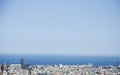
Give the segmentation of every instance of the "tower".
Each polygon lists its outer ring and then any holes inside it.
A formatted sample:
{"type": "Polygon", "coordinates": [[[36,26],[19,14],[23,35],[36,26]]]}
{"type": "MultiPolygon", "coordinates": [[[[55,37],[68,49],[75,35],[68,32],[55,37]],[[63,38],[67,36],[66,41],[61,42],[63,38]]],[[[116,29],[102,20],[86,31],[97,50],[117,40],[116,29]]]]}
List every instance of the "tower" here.
{"type": "Polygon", "coordinates": [[[118,60],[117,63],[117,68],[120,69],[120,60],[118,60]]]}
{"type": "Polygon", "coordinates": [[[7,68],[6,64],[2,64],[1,68],[2,72],[2,75],[7,75],[6,68],[7,70],[7,68]]]}
{"type": "Polygon", "coordinates": [[[24,68],[24,59],[22,57],[20,61],[22,68],[24,68]]]}

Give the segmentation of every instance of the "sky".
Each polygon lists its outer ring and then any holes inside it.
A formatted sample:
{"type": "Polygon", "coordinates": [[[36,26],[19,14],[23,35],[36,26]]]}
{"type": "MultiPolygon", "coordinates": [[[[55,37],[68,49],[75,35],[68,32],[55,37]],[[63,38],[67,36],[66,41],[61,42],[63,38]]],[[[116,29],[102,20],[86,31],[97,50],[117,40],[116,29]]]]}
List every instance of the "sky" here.
{"type": "Polygon", "coordinates": [[[120,55],[120,1],[118,0],[1,0],[0,3],[0,54],[37,54],[58,55],[102,55],[100,56],[107,55],[107,56],[111,55],[113,56],[120,55]]]}

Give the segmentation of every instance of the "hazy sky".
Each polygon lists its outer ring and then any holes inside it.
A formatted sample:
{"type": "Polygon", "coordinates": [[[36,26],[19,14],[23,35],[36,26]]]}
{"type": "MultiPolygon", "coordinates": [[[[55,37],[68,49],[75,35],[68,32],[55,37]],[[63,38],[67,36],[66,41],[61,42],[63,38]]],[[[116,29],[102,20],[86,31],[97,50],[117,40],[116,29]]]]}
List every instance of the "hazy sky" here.
{"type": "Polygon", "coordinates": [[[120,55],[120,1],[118,0],[1,0],[0,3],[0,54],[46,54],[73,55],[120,55]]]}

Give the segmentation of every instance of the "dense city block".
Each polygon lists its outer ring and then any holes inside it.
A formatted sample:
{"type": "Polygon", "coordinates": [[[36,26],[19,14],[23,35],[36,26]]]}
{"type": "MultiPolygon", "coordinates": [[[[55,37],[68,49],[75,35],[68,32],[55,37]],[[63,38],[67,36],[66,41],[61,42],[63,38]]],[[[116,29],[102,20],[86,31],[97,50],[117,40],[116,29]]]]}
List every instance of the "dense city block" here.
{"type": "Polygon", "coordinates": [[[11,64],[8,66],[5,65],[7,64],[2,64],[1,67],[0,74],[3,75],[120,75],[120,66],[116,67],[111,65],[105,66],[94,67],[92,64],[82,65],[64,65],[60,64],[56,65],[31,65],[15,64],[11,64]]]}

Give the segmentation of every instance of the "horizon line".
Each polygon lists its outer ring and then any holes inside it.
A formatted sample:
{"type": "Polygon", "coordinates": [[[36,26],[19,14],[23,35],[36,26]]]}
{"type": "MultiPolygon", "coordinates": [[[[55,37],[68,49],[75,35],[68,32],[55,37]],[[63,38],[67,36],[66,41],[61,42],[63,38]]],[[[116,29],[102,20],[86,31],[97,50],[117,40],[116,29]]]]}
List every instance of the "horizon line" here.
{"type": "Polygon", "coordinates": [[[44,56],[96,56],[105,57],[103,56],[108,57],[110,56],[115,57],[120,57],[120,55],[96,55],[92,54],[94,55],[90,54],[13,54],[9,53],[11,54],[6,54],[0,53],[0,55],[19,55],[17,56],[21,55],[19,56],[23,55],[27,55],[25,56],[29,55],[33,55],[34,57],[34,55],[39,56],[37,55],[44,56]]]}

